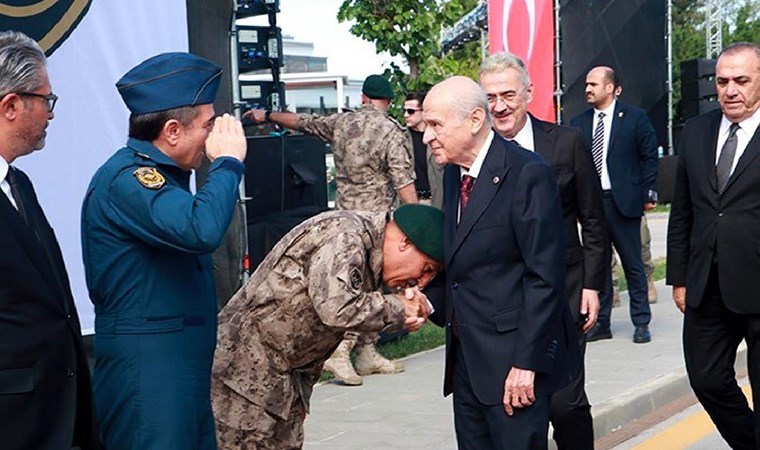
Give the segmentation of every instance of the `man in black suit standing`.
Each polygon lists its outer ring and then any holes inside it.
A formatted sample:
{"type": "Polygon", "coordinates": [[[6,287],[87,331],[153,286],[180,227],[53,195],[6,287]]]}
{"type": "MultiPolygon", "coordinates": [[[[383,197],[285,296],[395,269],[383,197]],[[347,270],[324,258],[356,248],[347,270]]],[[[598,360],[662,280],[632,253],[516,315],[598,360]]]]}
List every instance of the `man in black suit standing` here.
{"type": "Polygon", "coordinates": [[[687,122],[682,132],[668,232],[667,283],[673,286],[673,299],[684,315],[683,342],[686,366],[692,388],[725,440],[734,449],[756,449],[760,439],[760,414],[750,408],[735,379],[734,364],[738,346],[743,339],[747,344],[747,362],[755,409],[760,404],[760,303],[756,282],[760,269],[760,131],[760,47],[752,43],[737,43],[725,48],[719,56],[716,68],[716,83],[720,109],[697,117],[687,122]]]}
{"type": "MultiPolygon", "coordinates": [[[[567,245],[565,260],[567,273],[565,289],[576,330],[576,338],[582,354],[585,354],[586,343],[585,334],[595,323],[599,307],[599,293],[604,283],[604,244],[605,238],[604,211],[601,187],[588,146],[577,129],[553,124],[540,120],[528,113],[528,105],[533,99],[533,86],[523,60],[509,53],[497,53],[486,59],[480,68],[480,84],[486,92],[494,128],[502,137],[542,156],[552,168],[559,188],[567,245]],[[581,239],[578,232],[578,223],[581,228],[581,239]]],[[[593,450],[594,444],[592,416],[585,390],[585,372],[581,364],[580,374],[572,383],[551,397],[551,420],[554,430],[554,438],[560,450],[593,450]]]]}
{"type": "Polygon", "coordinates": [[[446,368],[444,395],[452,393],[457,440],[460,449],[545,449],[547,445],[550,395],[569,383],[577,373],[579,354],[564,288],[566,244],[558,189],[550,168],[539,156],[503,139],[492,131],[485,92],[468,77],[453,77],[434,86],[425,99],[423,114],[427,126],[423,137],[440,164],[448,163],[444,171],[444,251],[446,272],[427,293],[437,310],[433,320],[446,326],[446,368]]]}
{"type": "Polygon", "coordinates": [[[0,194],[0,330],[0,434],[3,438],[2,448],[12,450],[55,450],[79,447],[84,450],[97,448],[97,432],[93,417],[89,368],[83,348],[79,323],[60,249],[53,231],[39,205],[30,180],[22,171],[11,165],[17,158],[44,148],[47,123],[53,119],[53,110],[57,97],[53,94],[46,70],[46,59],[38,44],[22,33],[6,30],[0,34],[0,194]]]}
{"type": "MultiPolygon", "coordinates": [[[[592,157],[601,182],[607,229],[611,240],[618,252],[628,284],[631,319],[634,325],[633,343],[646,343],[651,341],[649,326],[651,315],[647,293],[647,281],[642,258],[640,229],[643,212],[655,207],[657,199],[655,188],[658,160],[656,134],[644,111],[639,108],[618,101],[615,96],[616,78],[615,72],[609,67],[600,66],[590,70],[586,79],[586,100],[593,107],[571,120],[571,125],[580,129],[591,146],[592,157]]],[[[598,320],[587,336],[587,341],[612,338],[610,326],[612,304],[611,249],[607,243],[607,261],[605,267],[605,281],[598,320]]]]}

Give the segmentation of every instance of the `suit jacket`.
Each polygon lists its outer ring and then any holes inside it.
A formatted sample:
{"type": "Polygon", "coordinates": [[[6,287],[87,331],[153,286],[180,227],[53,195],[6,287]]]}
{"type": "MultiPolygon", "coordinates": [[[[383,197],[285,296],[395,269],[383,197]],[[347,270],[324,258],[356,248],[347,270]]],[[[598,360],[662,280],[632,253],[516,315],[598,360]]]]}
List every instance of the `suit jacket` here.
{"type": "MultiPolygon", "coordinates": [[[[646,114],[642,109],[617,101],[613,115],[606,161],[611,184],[612,196],[617,207],[623,215],[630,218],[641,217],[643,213],[643,204],[654,200],[650,194],[655,188],[658,166],[657,141],[655,132],[646,114]]],[[[592,143],[594,109],[592,108],[571,120],[571,125],[580,129],[588,143],[592,143]]]]}
{"type": "Polygon", "coordinates": [[[689,306],[696,307],[701,303],[713,261],[717,259],[720,289],[724,303],[731,311],[742,314],[760,314],[760,301],[755,293],[754,280],[760,273],[760,157],[760,129],[756,131],[738,162],[722,195],[718,194],[716,172],[716,149],[722,112],[717,110],[689,120],[683,129],[676,172],[674,192],[668,228],[668,245],[667,283],[676,286],[686,286],[686,301],[689,306]]]}
{"type": "Polygon", "coordinates": [[[73,443],[85,449],[97,448],[97,432],[93,417],[89,370],[82,344],[80,327],[60,249],[53,231],[39,205],[31,183],[23,172],[17,171],[30,223],[35,223],[36,232],[27,225],[5,195],[0,193],[0,321],[0,431],[4,449],[69,449],[73,443]]]}
{"type": "Polygon", "coordinates": [[[580,313],[580,292],[577,287],[602,291],[604,286],[604,247],[606,232],[601,184],[588,146],[577,129],[553,124],[531,117],[535,151],[547,161],[556,177],[560,195],[567,245],[565,260],[567,267],[566,291],[574,321],[578,320],[580,313]],[[579,222],[581,226],[582,241],[577,230],[579,222]]]}
{"type": "Polygon", "coordinates": [[[535,389],[536,395],[549,395],[569,382],[576,372],[579,353],[564,291],[565,257],[566,250],[558,191],[551,169],[536,155],[495,135],[468,203],[457,226],[460,168],[456,165],[447,165],[444,174],[444,210],[445,214],[444,247],[446,273],[428,293],[439,314],[434,320],[447,325],[447,365],[444,396],[452,392],[453,337],[451,328],[452,316],[456,314],[457,338],[465,357],[472,388],[480,401],[487,405],[502,404],[504,383],[511,366],[536,371],[535,389]]]}

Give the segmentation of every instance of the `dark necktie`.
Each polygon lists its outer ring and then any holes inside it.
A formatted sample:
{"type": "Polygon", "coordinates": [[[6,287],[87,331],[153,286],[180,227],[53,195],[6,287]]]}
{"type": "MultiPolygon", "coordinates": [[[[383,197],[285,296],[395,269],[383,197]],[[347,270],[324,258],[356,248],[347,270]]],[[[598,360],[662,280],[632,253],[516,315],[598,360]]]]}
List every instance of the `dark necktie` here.
{"type": "Polygon", "coordinates": [[[18,176],[15,169],[9,166],[8,172],[6,176],[6,179],[10,185],[11,193],[16,204],[19,213],[24,221],[28,226],[28,217],[26,208],[23,199],[22,188],[19,182],[18,176]]]}
{"type": "Polygon", "coordinates": [[[475,178],[469,175],[463,175],[460,186],[460,212],[465,209],[469,201],[471,191],[475,181],[475,178]]]}
{"type": "Polygon", "coordinates": [[[602,174],[603,162],[604,129],[603,117],[605,117],[605,113],[601,112],[598,115],[598,120],[592,141],[592,154],[594,163],[598,175],[601,179],[602,174]]]}
{"type": "Polygon", "coordinates": [[[732,123],[729,130],[729,135],[721,150],[716,167],[717,180],[719,193],[722,194],[728,182],[730,176],[737,147],[737,140],[736,131],[740,128],[738,124],[732,123]]]}

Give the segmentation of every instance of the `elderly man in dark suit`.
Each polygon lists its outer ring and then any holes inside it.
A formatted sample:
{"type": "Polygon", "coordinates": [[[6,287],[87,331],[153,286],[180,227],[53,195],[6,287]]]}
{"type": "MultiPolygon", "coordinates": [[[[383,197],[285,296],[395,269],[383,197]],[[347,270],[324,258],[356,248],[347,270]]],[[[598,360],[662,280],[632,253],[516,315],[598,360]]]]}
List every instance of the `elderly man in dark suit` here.
{"type": "Polygon", "coordinates": [[[16,159],[44,148],[47,123],[52,119],[56,99],[47,75],[45,56],[36,42],[19,32],[8,31],[0,33],[0,189],[0,347],[0,433],[3,437],[2,449],[11,450],[55,450],[79,447],[84,450],[97,448],[98,439],[93,414],[90,375],[82,343],[80,326],[58,242],[38,202],[32,185],[25,173],[11,165],[16,159]]]}
{"type": "Polygon", "coordinates": [[[747,344],[747,362],[755,409],[760,404],[760,301],[755,281],[760,271],[759,231],[760,227],[760,147],[760,46],[750,43],[738,43],[725,48],[718,58],[716,70],[717,91],[721,109],[697,117],[687,122],[682,134],[668,234],[667,284],[672,285],[674,302],[684,314],[683,343],[687,370],[693,390],[725,440],[734,449],[756,449],[760,440],[760,414],[750,408],[735,379],[734,366],[738,346],[743,339],[747,344]]]}
{"type": "MultiPolygon", "coordinates": [[[[598,294],[604,283],[604,243],[606,236],[601,186],[597,176],[588,146],[577,129],[555,125],[538,119],[528,113],[528,105],[533,97],[533,87],[523,60],[509,53],[497,53],[483,61],[480,72],[480,83],[486,92],[494,128],[502,137],[542,156],[552,168],[559,187],[567,244],[565,261],[567,273],[565,289],[576,330],[576,338],[583,354],[586,347],[585,333],[595,324],[599,306],[598,294]],[[582,240],[579,238],[578,225],[580,223],[582,240]]],[[[594,450],[593,426],[589,403],[584,389],[585,375],[582,367],[579,375],[570,385],[553,395],[551,401],[551,420],[554,430],[554,438],[560,450],[594,450]]]]}
{"type": "MultiPolygon", "coordinates": [[[[633,343],[646,343],[652,341],[649,326],[651,315],[647,293],[647,281],[642,258],[640,229],[643,212],[656,206],[657,196],[655,189],[658,162],[656,134],[644,111],[639,108],[617,101],[615,94],[617,84],[615,72],[609,67],[599,66],[588,72],[586,80],[586,100],[593,107],[573,119],[571,125],[580,129],[591,146],[592,155],[604,194],[604,205],[607,227],[611,241],[618,252],[628,283],[631,319],[634,326],[633,343]]],[[[587,335],[587,341],[612,338],[610,324],[612,304],[611,249],[608,244],[605,282],[598,321],[587,335]]]]}
{"type": "Polygon", "coordinates": [[[449,163],[444,172],[444,251],[446,274],[427,293],[437,310],[433,320],[446,326],[446,371],[444,395],[453,394],[455,425],[459,449],[541,449],[547,446],[550,395],[570,382],[577,373],[579,354],[565,293],[565,263],[566,245],[558,189],[550,168],[539,156],[503,139],[492,131],[485,92],[475,82],[465,77],[453,77],[434,86],[425,100],[423,115],[427,125],[424,138],[439,163],[449,163]]]}

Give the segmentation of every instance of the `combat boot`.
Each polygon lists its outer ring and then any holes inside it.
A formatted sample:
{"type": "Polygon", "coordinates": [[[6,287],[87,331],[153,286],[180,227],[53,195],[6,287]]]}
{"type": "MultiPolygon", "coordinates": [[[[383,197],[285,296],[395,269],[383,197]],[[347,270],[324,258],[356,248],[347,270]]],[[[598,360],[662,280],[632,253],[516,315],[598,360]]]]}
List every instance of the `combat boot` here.
{"type": "Polygon", "coordinates": [[[400,362],[390,360],[379,354],[373,344],[360,345],[357,349],[356,362],[356,370],[359,375],[380,374],[390,374],[404,372],[404,365],[400,362]]]}
{"type": "Polygon", "coordinates": [[[612,301],[612,307],[615,308],[620,306],[621,304],[618,288],[613,288],[612,301]]]}
{"type": "Polygon", "coordinates": [[[333,374],[334,378],[346,385],[357,386],[364,384],[362,378],[355,372],[350,359],[350,354],[356,342],[355,340],[348,340],[344,339],[335,350],[328,360],[325,361],[323,369],[333,374]]]}
{"type": "Polygon", "coordinates": [[[655,287],[653,282],[650,278],[647,283],[648,285],[648,303],[652,304],[657,303],[658,298],[657,293],[656,287],[655,287]]]}

